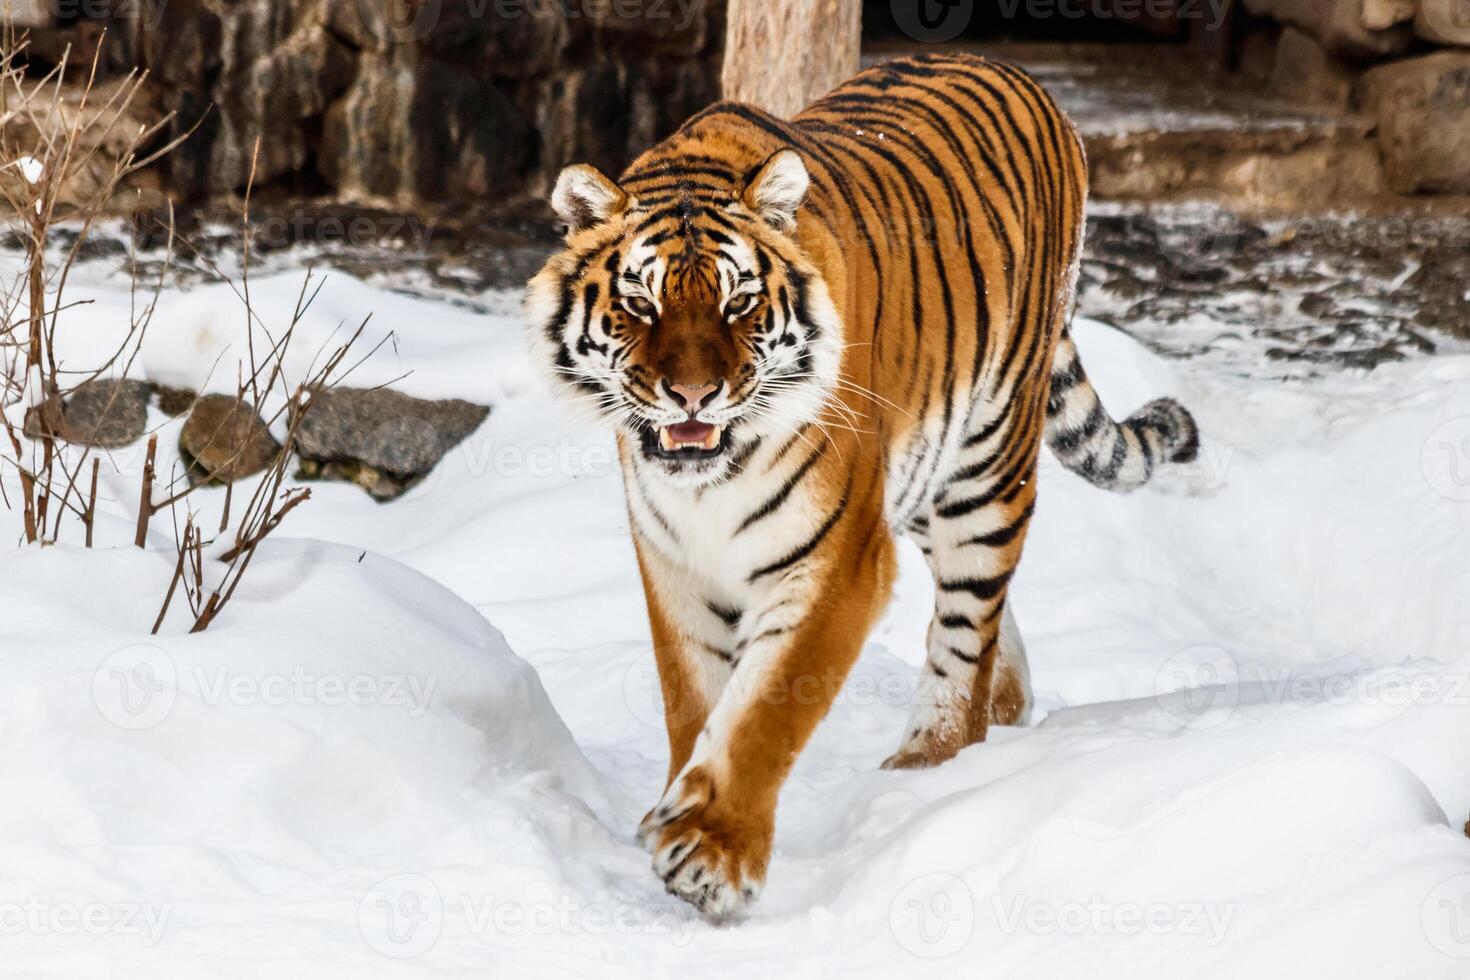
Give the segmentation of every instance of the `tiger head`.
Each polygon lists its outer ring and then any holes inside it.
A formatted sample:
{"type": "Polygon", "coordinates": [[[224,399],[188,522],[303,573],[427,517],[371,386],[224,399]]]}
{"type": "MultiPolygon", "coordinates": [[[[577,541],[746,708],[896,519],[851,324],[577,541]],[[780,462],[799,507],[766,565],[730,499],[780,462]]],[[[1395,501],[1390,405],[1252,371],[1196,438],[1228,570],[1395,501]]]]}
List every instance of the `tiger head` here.
{"type": "Polygon", "coordinates": [[[531,282],[526,302],[533,353],[562,392],[584,402],[617,427],[635,465],[680,485],[697,486],[729,478],[757,440],[794,431],[819,417],[837,380],[842,343],[840,323],[826,284],[795,239],[797,213],[808,190],[808,171],[797,152],[783,148],[744,179],[728,182],[682,179],[677,159],[624,179],[627,190],[586,164],[567,167],[560,175],[550,203],[568,227],[566,245],[531,282]]]}

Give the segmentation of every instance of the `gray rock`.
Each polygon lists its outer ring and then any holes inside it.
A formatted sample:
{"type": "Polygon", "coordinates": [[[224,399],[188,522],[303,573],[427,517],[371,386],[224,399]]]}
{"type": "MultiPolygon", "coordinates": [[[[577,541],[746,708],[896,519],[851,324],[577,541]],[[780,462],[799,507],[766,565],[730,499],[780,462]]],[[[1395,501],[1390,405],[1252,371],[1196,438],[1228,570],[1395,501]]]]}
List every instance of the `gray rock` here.
{"type": "Polygon", "coordinates": [[[491,409],[458,399],[439,401],[421,400],[387,389],[334,388],[317,394],[299,420],[296,445],[304,476],[350,480],[359,484],[379,499],[392,499],[428,473],[449,451],[480,426],[491,409]]]}
{"type": "Polygon", "coordinates": [[[1470,52],[1449,51],[1398,61],[1372,69],[1362,79],[1360,101],[1377,119],[1377,137],[1391,185],[1402,193],[1470,194],[1470,52]]]}
{"type": "Polygon", "coordinates": [[[27,413],[24,426],[26,435],[36,439],[45,433],[70,443],[106,448],[116,448],[128,445],[143,436],[147,425],[147,408],[151,392],[150,386],[146,382],[131,380],[96,380],[79,386],[67,396],[61,406],[59,422],[48,427],[43,421],[44,412],[34,409],[27,413]]]}

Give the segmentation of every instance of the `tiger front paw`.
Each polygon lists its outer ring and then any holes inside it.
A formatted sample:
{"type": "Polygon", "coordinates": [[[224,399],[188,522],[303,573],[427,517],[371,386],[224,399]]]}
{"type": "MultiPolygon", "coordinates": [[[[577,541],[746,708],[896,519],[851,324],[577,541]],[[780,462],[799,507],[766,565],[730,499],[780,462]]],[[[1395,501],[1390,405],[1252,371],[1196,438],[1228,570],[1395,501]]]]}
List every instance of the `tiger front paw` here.
{"type": "Polygon", "coordinates": [[[652,853],[654,871],[664,882],[667,890],[711,917],[722,918],[737,914],[755,899],[763,885],[771,847],[774,822],[772,808],[745,800],[725,787],[718,787],[705,768],[695,766],[673,782],[658,805],[642,820],[639,836],[652,853]]]}

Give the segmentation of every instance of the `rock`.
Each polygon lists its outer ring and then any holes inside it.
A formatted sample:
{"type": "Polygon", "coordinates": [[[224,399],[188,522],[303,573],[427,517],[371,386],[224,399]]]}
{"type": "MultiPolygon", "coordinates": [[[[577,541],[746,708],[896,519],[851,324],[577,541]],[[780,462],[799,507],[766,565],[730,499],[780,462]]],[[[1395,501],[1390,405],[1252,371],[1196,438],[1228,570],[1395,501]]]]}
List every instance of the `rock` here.
{"type": "Polygon", "coordinates": [[[354,74],[351,48],[325,28],[319,6],[300,0],[180,0],[161,10],[155,26],[133,21],[120,26],[130,33],[130,53],[157,76],[166,109],[177,112],[173,134],[194,133],[163,160],[172,184],[205,194],[241,189],[249,178],[256,139],[261,140],[255,178],[258,185],[306,168],[314,141],[312,120],[319,118],[330,101],[346,89],[354,74]]]}
{"type": "Polygon", "coordinates": [[[1273,24],[1266,27],[1249,30],[1241,40],[1237,48],[1237,71],[1245,81],[1255,84],[1268,84],[1275,69],[1276,55],[1283,29],[1273,24]]]}
{"type": "Polygon", "coordinates": [[[1470,194],[1470,52],[1448,51],[1391,63],[1368,71],[1361,80],[1360,101],[1377,119],[1377,137],[1390,184],[1401,193],[1470,194]]]}
{"type": "Polygon", "coordinates": [[[296,445],[304,476],[348,480],[359,484],[380,500],[396,497],[427,473],[455,446],[473,432],[489,414],[490,408],[461,400],[430,401],[414,398],[386,389],[334,388],[316,394],[298,421],[296,445]]]}
{"type": "Polygon", "coordinates": [[[147,407],[151,392],[148,383],[132,380],[95,380],[81,385],[70,393],[61,405],[59,423],[48,426],[43,420],[47,411],[34,409],[27,413],[24,425],[25,435],[37,439],[49,429],[51,436],[70,443],[106,448],[116,448],[128,445],[142,437],[147,428],[147,407]]]}
{"type": "Polygon", "coordinates": [[[1422,0],[1413,24],[1416,36],[1434,43],[1447,45],[1470,46],[1470,0],[1422,0]]]}
{"type": "Polygon", "coordinates": [[[197,223],[191,225],[187,217],[192,212],[174,213],[165,200],[161,203],[146,202],[135,205],[128,219],[128,227],[134,246],[141,251],[148,251],[168,246],[172,237],[174,244],[178,245],[181,239],[199,231],[197,223]]]}
{"type": "MultiPolygon", "coordinates": [[[[702,62],[670,60],[641,65],[594,64],[559,76],[540,87],[537,116],[542,142],[542,156],[547,159],[588,162],[607,173],[619,173],[633,157],[676,128],[683,120],[720,97],[720,82],[717,68],[712,74],[702,62]]],[[[540,190],[548,190],[556,174],[548,174],[540,190]]]]}
{"type": "Polygon", "coordinates": [[[318,166],[323,177],[346,196],[358,199],[479,199],[520,187],[510,175],[525,174],[530,167],[535,134],[524,110],[502,87],[479,72],[444,63],[417,62],[406,47],[382,54],[368,53],[360,57],[358,74],[350,89],[325,115],[318,166]]]}
{"type": "Polygon", "coordinates": [[[41,29],[51,26],[53,18],[53,3],[49,0],[6,0],[0,7],[0,23],[20,29],[41,29]]]}
{"type": "Polygon", "coordinates": [[[1311,36],[1294,28],[1287,28],[1282,35],[1276,51],[1275,63],[1271,77],[1271,88],[1282,97],[1341,108],[1348,106],[1357,74],[1347,62],[1330,54],[1311,36]]]}
{"type": "MultiPolygon", "coordinates": [[[[420,58],[434,63],[439,68],[510,81],[557,72],[572,35],[571,21],[566,18],[567,6],[528,0],[499,0],[495,16],[483,16],[472,3],[441,3],[434,29],[423,34],[417,45],[420,58]]],[[[582,11],[587,19],[595,23],[602,4],[586,4],[582,11]]],[[[639,57],[649,56],[646,40],[639,57]]],[[[645,18],[625,17],[624,23],[645,18]]],[[[705,20],[698,16],[696,27],[702,26],[705,20]]]]}
{"type": "Polygon", "coordinates": [[[1362,11],[1362,22],[1364,27],[1371,31],[1384,31],[1398,25],[1410,22],[1414,19],[1421,0],[1363,0],[1362,11]]]}
{"type": "MultiPolygon", "coordinates": [[[[709,12],[718,5],[704,0],[692,0],[692,2],[646,3],[636,6],[607,3],[584,4],[589,24],[595,28],[601,45],[613,49],[620,47],[644,57],[653,52],[690,56],[706,46],[711,30],[709,12]]],[[[799,18],[810,10],[814,18],[825,15],[828,25],[844,20],[856,26],[861,7],[842,0],[800,0],[778,4],[760,0],[767,7],[794,7],[799,18]]],[[[720,15],[729,18],[730,0],[725,0],[720,15]]],[[[854,35],[853,56],[857,50],[854,35]]],[[[780,69],[771,65],[773,72],[780,69]]]]}
{"type": "Polygon", "coordinates": [[[1401,289],[1418,305],[1415,318],[1417,324],[1464,339],[1470,336],[1470,324],[1465,316],[1465,285],[1470,282],[1470,252],[1463,245],[1466,228],[1462,226],[1457,234],[1446,236],[1449,240],[1437,242],[1425,250],[1414,273],[1402,283],[1401,289]]]}
{"type": "Polygon", "coordinates": [[[153,384],[153,392],[156,396],[159,409],[171,417],[175,417],[186,414],[192,409],[199,397],[197,393],[190,389],[153,384]]]}
{"type": "Polygon", "coordinates": [[[725,0],[560,3],[524,0],[173,0],[142,17],[114,14],[108,28],[117,39],[113,67],[149,69],[163,111],[177,112],[168,135],[193,134],[159,164],[170,190],[187,199],[242,189],[257,137],[260,141],[256,185],[278,182],[356,202],[392,200],[399,207],[435,202],[503,202],[545,195],[563,164],[586,159],[611,173],[719,96],[725,0]]]}
{"type": "Polygon", "coordinates": [[[376,500],[386,502],[397,498],[417,483],[420,477],[400,478],[357,462],[322,462],[317,460],[301,459],[296,478],[302,480],[323,480],[356,484],[376,500]]]}
{"type": "MultiPolygon", "coordinates": [[[[1297,28],[1315,37],[1329,52],[1351,58],[1378,58],[1399,53],[1407,49],[1412,40],[1412,27],[1406,23],[1398,23],[1385,29],[1372,29],[1365,25],[1365,0],[1245,0],[1245,7],[1252,14],[1269,17],[1297,28]]],[[[1373,19],[1381,21],[1384,15],[1375,11],[1373,19]]]]}
{"type": "Polygon", "coordinates": [[[197,399],[181,432],[179,448],[187,464],[191,482],[230,483],[263,471],[275,461],[282,446],[270,435],[265,423],[248,404],[231,395],[213,394],[197,399]]]}
{"type": "MultiPolygon", "coordinates": [[[[70,66],[90,65],[101,49],[104,65],[107,59],[107,46],[104,42],[105,32],[99,22],[86,20],[67,21],[66,26],[51,26],[41,29],[32,27],[25,50],[25,59],[28,71],[33,73],[43,67],[50,68],[61,64],[64,58],[70,66]]],[[[4,9],[5,0],[0,0],[0,10],[4,9]]]]}
{"type": "MultiPolygon", "coordinates": [[[[159,118],[150,88],[139,85],[134,93],[127,79],[109,79],[98,82],[88,96],[81,86],[64,86],[47,96],[46,111],[6,113],[0,138],[14,148],[28,148],[39,157],[42,147],[75,140],[70,163],[57,191],[57,207],[61,213],[86,207],[113,186],[114,173],[125,157],[136,148],[130,145],[134,135],[159,118]],[[99,110],[98,105],[110,105],[108,110],[99,110]]],[[[10,202],[23,201],[35,192],[18,167],[0,166],[0,197],[10,202]]]]}
{"type": "Polygon", "coordinates": [[[1100,134],[1086,137],[1091,192],[1100,199],[1174,202],[1204,199],[1240,211],[1277,211],[1330,210],[1345,207],[1344,202],[1371,201],[1386,190],[1381,154],[1371,134],[1371,120],[1343,117],[1348,121],[1325,131],[1293,131],[1283,128],[1251,134],[1218,131],[1100,134]]]}

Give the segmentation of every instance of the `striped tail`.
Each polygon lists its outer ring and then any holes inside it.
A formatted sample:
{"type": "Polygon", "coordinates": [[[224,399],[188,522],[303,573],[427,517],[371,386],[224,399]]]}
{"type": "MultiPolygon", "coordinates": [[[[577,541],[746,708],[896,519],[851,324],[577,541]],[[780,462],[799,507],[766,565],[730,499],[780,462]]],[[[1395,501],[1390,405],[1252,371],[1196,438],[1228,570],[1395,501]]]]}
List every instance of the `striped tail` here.
{"type": "Polygon", "coordinates": [[[1100,488],[1127,493],[1147,483],[1158,464],[1165,462],[1188,462],[1196,458],[1199,447],[1199,431],[1190,412],[1174,399],[1162,398],[1150,402],[1121,424],[1112,420],[1086,376],[1074,344],[1065,330],[1058,345],[1052,371],[1046,430],[1048,445],[1064,466],[1100,488]]]}

